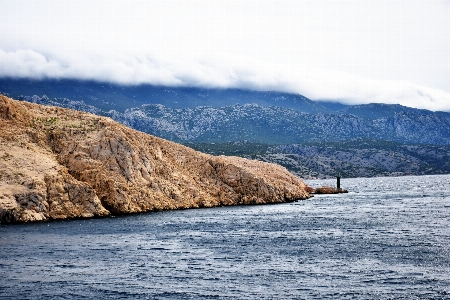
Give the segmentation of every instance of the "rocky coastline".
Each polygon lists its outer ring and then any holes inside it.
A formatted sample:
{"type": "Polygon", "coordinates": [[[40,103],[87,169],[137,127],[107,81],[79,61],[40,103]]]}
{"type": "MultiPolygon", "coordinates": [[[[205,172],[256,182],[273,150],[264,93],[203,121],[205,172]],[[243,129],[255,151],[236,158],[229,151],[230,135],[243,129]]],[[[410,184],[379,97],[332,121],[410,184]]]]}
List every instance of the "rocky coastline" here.
{"type": "Polygon", "coordinates": [[[295,201],[310,198],[313,192],[304,182],[279,165],[233,157],[208,155],[189,148],[127,127],[107,118],[73,110],[17,101],[0,94],[0,223],[10,223],[96,217],[153,211],[234,205],[279,203],[295,201]]]}

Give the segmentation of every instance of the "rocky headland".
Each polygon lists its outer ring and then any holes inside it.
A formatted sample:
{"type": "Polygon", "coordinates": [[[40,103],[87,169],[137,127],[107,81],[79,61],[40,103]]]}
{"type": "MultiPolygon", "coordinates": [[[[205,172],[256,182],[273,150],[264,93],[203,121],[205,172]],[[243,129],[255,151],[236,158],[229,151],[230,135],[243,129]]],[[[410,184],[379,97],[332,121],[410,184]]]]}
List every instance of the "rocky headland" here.
{"type": "Polygon", "coordinates": [[[110,119],[78,111],[17,101],[0,94],[0,223],[6,223],[94,217],[152,211],[234,205],[280,203],[310,198],[313,190],[282,166],[235,157],[214,156],[198,152],[190,148],[129,128],[110,119]]]}

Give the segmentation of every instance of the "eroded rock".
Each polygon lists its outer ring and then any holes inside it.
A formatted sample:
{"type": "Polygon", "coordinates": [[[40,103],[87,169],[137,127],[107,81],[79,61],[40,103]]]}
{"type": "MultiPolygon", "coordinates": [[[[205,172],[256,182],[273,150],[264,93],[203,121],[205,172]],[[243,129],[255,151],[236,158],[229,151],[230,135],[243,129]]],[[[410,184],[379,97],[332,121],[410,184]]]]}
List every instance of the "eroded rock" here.
{"type": "Polygon", "coordinates": [[[0,219],[2,223],[102,216],[160,210],[208,207],[223,205],[279,203],[309,198],[311,190],[299,179],[280,166],[236,157],[214,156],[201,153],[187,147],[134,130],[106,118],[76,111],[15,101],[0,95],[0,219]]]}

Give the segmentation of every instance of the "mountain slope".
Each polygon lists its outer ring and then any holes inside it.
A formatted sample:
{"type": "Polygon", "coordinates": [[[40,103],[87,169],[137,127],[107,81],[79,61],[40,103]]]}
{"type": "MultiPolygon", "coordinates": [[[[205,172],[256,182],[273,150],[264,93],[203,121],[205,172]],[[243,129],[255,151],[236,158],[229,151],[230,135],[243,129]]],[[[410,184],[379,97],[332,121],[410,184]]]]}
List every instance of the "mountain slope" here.
{"type": "Polygon", "coordinates": [[[333,159],[340,160],[340,146],[331,146],[332,151],[327,151],[328,161],[321,156],[312,156],[300,163],[301,159],[293,160],[289,157],[297,153],[286,153],[279,147],[266,154],[257,149],[261,144],[265,148],[276,145],[283,145],[288,149],[289,145],[322,144],[324,149],[337,142],[344,148],[347,142],[353,145],[352,155],[380,157],[390,162],[391,142],[403,145],[397,151],[406,157],[414,156],[419,166],[412,168],[401,162],[395,163],[396,171],[388,165],[379,164],[372,159],[368,162],[362,157],[343,168],[349,176],[374,176],[404,174],[438,174],[448,172],[446,160],[450,159],[446,151],[450,143],[450,113],[415,109],[399,105],[373,104],[351,106],[328,102],[314,102],[302,96],[279,93],[229,90],[143,86],[122,86],[93,82],[68,80],[58,81],[47,80],[35,81],[20,79],[0,79],[0,90],[7,90],[21,96],[22,100],[80,110],[109,117],[123,124],[148,133],[212,153],[233,153],[266,161],[277,162],[302,177],[322,176],[335,176],[337,163],[333,159]],[[375,140],[376,147],[362,143],[353,143],[360,140],[375,140]],[[233,143],[243,143],[237,149],[233,143]],[[414,146],[412,151],[405,151],[409,146],[414,146]],[[51,98],[43,94],[62,97],[51,98]],[[428,153],[429,159],[420,153],[428,153]],[[214,151],[207,150],[213,145],[214,151]],[[235,150],[229,151],[229,145],[235,150]]]}
{"type": "Polygon", "coordinates": [[[318,178],[333,177],[339,174],[344,177],[350,178],[359,177],[388,176],[443,174],[450,174],[450,146],[422,145],[407,145],[391,142],[359,139],[337,143],[320,143],[285,145],[268,148],[266,152],[259,155],[259,160],[275,163],[282,165],[303,178],[318,178]]]}
{"type": "Polygon", "coordinates": [[[395,104],[370,103],[372,104],[367,104],[348,106],[335,111],[336,114],[351,114],[359,117],[371,119],[388,118],[393,118],[399,114],[417,115],[426,116],[435,116],[439,117],[450,118],[450,112],[441,112],[439,111],[435,112],[424,109],[418,109],[395,104]]]}
{"type": "Polygon", "coordinates": [[[120,122],[142,131],[180,142],[223,142],[247,140],[252,142],[272,144],[342,141],[360,138],[395,141],[401,143],[450,145],[450,118],[432,113],[421,114],[421,112],[403,112],[397,113],[392,117],[370,119],[348,114],[310,114],[274,106],[267,107],[254,104],[227,106],[219,108],[205,107],[178,109],[169,108],[161,105],[147,105],[127,110],[122,114],[117,112],[111,113],[111,117],[120,122]]]}
{"type": "Polygon", "coordinates": [[[119,112],[123,112],[127,109],[137,107],[146,104],[160,104],[170,108],[194,108],[200,106],[220,107],[230,105],[240,105],[251,103],[266,106],[277,106],[309,113],[328,112],[329,110],[320,104],[301,95],[277,92],[263,92],[234,89],[206,89],[190,87],[173,87],[155,86],[146,84],[133,86],[91,81],[67,80],[42,80],[20,79],[0,78],[0,93],[7,94],[20,100],[23,96],[44,95],[50,98],[65,98],[77,101],[84,101],[85,104],[94,106],[100,110],[107,111],[113,109],[119,112]]]}
{"type": "Polygon", "coordinates": [[[106,118],[76,111],[15,101],[0,95],[0,222],[17,222],[98,216],[159,210],[243,204],[276,203],[308,198],[310,189],[299,179],[280,166],[236,157],[215,157],[129,128],[106,118]]]}
{"type": "Polygon", "coordinates": [[[450,174],[450,145],[409,145],[386,141],[360,139],[337,142],[292,144],[286,145],[271,145],[246,142],[214,143],[188,143],[190,147],[203,152],[215,155],[234,155],[278,164],[286,167],[289,171],[303,179],[328,178],[333,178],[338,174],[346,178],[384,176],[450,174]]]}
{"type": "Polygon", "coordinates": [[[86,111],[100,115],[108,116],[121,123],[139,130],[167,139],[181,143],[202,143],[211,142],[218,143],[240,141],[245,140],[257,143],[276,144],[290,144],[310,142],[328,142],[352,140],[359,138],[391,141],[408,144],[425,144],[450,145],[450,114],[443,112],[434,112],[409,108],[398,105],[375,104],[360,106],[351,111],[356,114],[332,113],[307,113],[276,106],[264,106],[256,104],[241,104],[219,107],[200,106],[193,108],[172,108],[159,104],[145,104],[141,106],[126,109],[123,113],[115,110],[104,111],[96,106],[86,104],[84,101],[76,101],[65,98],[50,98],[46,96],[24,96],[25,100],[41,104],[53,105],[86,111]]]}

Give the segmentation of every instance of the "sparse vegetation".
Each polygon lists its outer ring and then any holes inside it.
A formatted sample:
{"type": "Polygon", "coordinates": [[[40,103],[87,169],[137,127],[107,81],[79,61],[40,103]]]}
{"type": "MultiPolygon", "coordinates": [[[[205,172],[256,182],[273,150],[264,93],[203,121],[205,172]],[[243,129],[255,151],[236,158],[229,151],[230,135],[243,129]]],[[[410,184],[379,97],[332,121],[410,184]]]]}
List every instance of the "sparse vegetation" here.
{"type": "Polygon", "coordinates": [[[6,161],[7,160],[8,160],[13,156],[11,155],[10,154],[5,152],[2,157],[2,159],[6,161]]]}
{"type": "Polygon", "coordinates": [[[46,119],[44,125],[47,126],[55,125],[58,121],[58,118],[56,117],[50,117],[46,119]]]}

